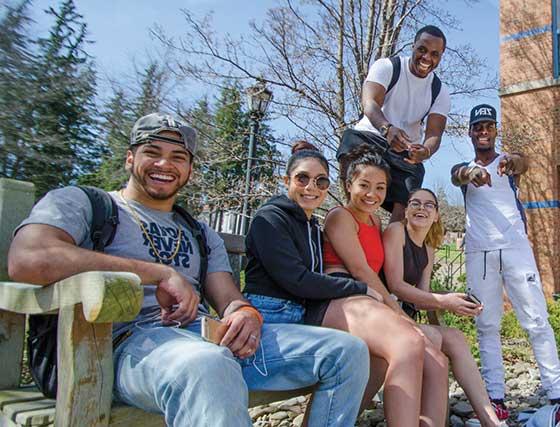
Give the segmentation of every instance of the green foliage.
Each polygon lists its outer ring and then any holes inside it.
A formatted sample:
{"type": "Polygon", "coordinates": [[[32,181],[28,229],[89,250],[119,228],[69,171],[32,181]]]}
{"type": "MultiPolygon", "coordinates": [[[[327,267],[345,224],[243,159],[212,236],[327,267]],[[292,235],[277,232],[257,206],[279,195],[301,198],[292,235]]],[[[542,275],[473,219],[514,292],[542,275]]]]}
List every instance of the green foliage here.
{"type": "MultiPolygon", "coordinates": [[[[250,134],[250,117],[244,106],[243,89],[237,84],[226,84],[212,107],[205,97],[190,111],[190,124],[197,130],[199,139],[199,152],[197,159],[196,171],[183,196],[192,211],[204,205],[207,211],[227,210],[240,211],[243,200],[246,167],[250,134]]],[[[251,205],[253,209],[261,203],[262,199],[276,192],[277,166],[280,159],[280,154],[275,146],[277,142],[265,120],[261,124],[256,142],[256,152],[253,156],[257,159],[253,164],[252,174],[254,182],[251,192],[251,205]]]]}
{"type": "Polygon", "coordinates": [[[126,153],[129,147],[129,133],[136,119],[142,116],[162,109],[162,100],[166,78],[165,72],[161,66],[152,60],[139,75],[140,81],[140,90],[137,96],[127,96],[122,88],[116,88],[110,101],[104,106],[101,116],[102,137],[106,144],[107,153],[102,159],[100,166],[94,173],[80,177],[79,184],[93,185],[109,191],[122,188],[128,179],[128,174],[124,167],[126,153]]]}
{"type": "Polygon", "coordinates": [[[0,169],[6,177],[33,181],[40,195],[53,188],[74,182],[77,177],[94,169],[103,153],[103,145],[97,137],[98,132],[95,107],[96,79],[93,62],[85,50],[87,43],[87,27],[82,17],[76,10],[73,0],[65,0],[58,10],[51,8],[46,11],[54,20],[48,36],[44,38],[32,39],[29,35],[27,12],[28,2],[23,2],[20,7],[9,11],[0,23],[2,29],[14,26],[8,33],[11,39],[2,44],[1,62],[8,65],[2,71],[11,70],[15,78],[5,72],[0,72],[0,85],[11,87],[12,93],[4,92],[0,101],[1,117],[12,117],[0,129],[1,162],[0,169]]]}
{"type": "Polygon", "coordinates": [[[31,52],[33,45],[33,40],[27,35],[29,22],[27,14],[30,1],[24,1],[14,8],[4,5],[5,13],[0,20],[0,80],[0,170],[1,177],[18,178],[27,176],[22,169],[22,161],[28,152],[33,133],[33,122],[31,114],[33,102],[28,95],[34,92],[35,83],[33,78],[34,64],[34,58],[31,52]]]}

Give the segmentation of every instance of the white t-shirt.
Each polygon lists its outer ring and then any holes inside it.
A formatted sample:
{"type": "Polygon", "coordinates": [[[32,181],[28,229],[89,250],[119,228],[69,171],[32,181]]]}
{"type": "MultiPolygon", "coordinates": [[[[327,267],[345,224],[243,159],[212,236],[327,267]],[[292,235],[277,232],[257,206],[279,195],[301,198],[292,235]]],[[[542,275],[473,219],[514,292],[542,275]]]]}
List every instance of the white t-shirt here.
{"type": "MultiPolygon", "coordinates": [[[[450,109],[450,96],[446,85],[442,83],[441,90],[430,109],[432,94],[431,86],[434,76],[433,72],[423,79],[411,73],[409,67],[410,57],[401,57],[401,69],[399,78],[393,88],[385,97],[384,103],[381,109],[388,121],[395,126],[404,130],[415,143],[421,143],[423,138],[423,128],[421,121],[427,112],[440,114],[447,117],[450,109]]],[[[383,58],[374,62],[369,71],[366,81],[381,84],[386,90],[390,83],[393,71],[393,67],[390,58],[383,58]]],[[[372,132],[379,134],[378,130],[372,125],[368,118],[364,115],[356,125],[355,130],[372,132]]]]}
{"type": "MultiPolygon", "coordinates": [[[[461,187],[465,197],[466,225],[465,243],[467,252],[487,251],[526,246],[528,237],[526,233],[525,214],[521,203],[518,198],[518,190],[513,177],[505,175],[499,176],[496,171],[503,154],[499,154],[494,161],[484,168],[490,173],[492,186],[485,185],[477,188],[471,183],[461,187]]],[[[467,166],[477,165],[473,160],[467,166]]]]}

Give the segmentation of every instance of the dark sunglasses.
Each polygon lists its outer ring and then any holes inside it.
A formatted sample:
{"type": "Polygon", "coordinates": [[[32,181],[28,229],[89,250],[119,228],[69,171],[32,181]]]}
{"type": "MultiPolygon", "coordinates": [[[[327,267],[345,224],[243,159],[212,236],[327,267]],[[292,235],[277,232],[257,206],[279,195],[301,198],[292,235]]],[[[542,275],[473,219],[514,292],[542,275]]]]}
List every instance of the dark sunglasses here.
{"type": "Polygon", "coordinates": [[[324,176],[320,176],[312,178],[307,174],[302,172],[295,175],[294,178],[296,185],[301,187],[305,187],[309,185],[309,184],[312,179],[316,187],[320,190],[327,190],[330,185],[330,181],[328,177],[324,176]]]}

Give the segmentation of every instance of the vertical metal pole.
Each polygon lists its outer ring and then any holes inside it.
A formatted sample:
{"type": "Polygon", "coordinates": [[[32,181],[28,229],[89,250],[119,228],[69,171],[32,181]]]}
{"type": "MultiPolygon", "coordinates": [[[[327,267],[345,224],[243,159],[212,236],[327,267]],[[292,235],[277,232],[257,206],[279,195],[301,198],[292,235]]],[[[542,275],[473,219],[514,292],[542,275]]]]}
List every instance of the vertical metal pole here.
{"type": "Polygon", "coordinates": [[[256,145],[256,137],[259,125],[259,117],[255,114],[251,114],[251,127],[248,151],[248,156],[247,160],[245,181],[244,196],[242,212],[241,232],[245,235],[247,234],[250,214],[249,199],[251,188],[253,163],[256,145]]]}

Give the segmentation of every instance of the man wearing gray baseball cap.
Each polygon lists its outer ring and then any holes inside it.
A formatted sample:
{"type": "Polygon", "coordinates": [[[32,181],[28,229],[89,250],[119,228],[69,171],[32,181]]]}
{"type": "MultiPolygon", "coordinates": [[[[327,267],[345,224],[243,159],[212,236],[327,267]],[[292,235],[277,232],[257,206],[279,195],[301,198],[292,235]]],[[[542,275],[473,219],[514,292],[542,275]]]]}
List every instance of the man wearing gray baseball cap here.
{"type": "Polygon", "coordinates": [[[317,384],[309,415],[309,426],[348,426],[354,424],[369,375],[369,354],[364,342],[343,332],[303,325],[263,324],[262,315],[242,295],[233,280],[224,243],[216,232],[175,206],[177,194],[189,181],[197,145],[196,132],[171,115],[154,113],[138,119],[132,130],[125,166],[130,176],[125,188],[108,194],[118,207],[118,225],[110,243],[95,252],[91,232],[94,209],[85,191],[77,187],[68,187],[51,191],[34,207],[29,217],[18,227],[10,250],[9,271],[13,280],[44,285],[89,270],[134,272],[139,276],[144,287],[144,302],[139,316],[132,322],[115,325],[114,333],[115,396],[126,403],[151,412],[161,412],[168,426],[253,426],[248,411],[248,390],[290,390],[317,384]],[[210,316],[208,304],[212,306],[228,329],[218,345],[201,338],[201,319],[210,316]]]}

